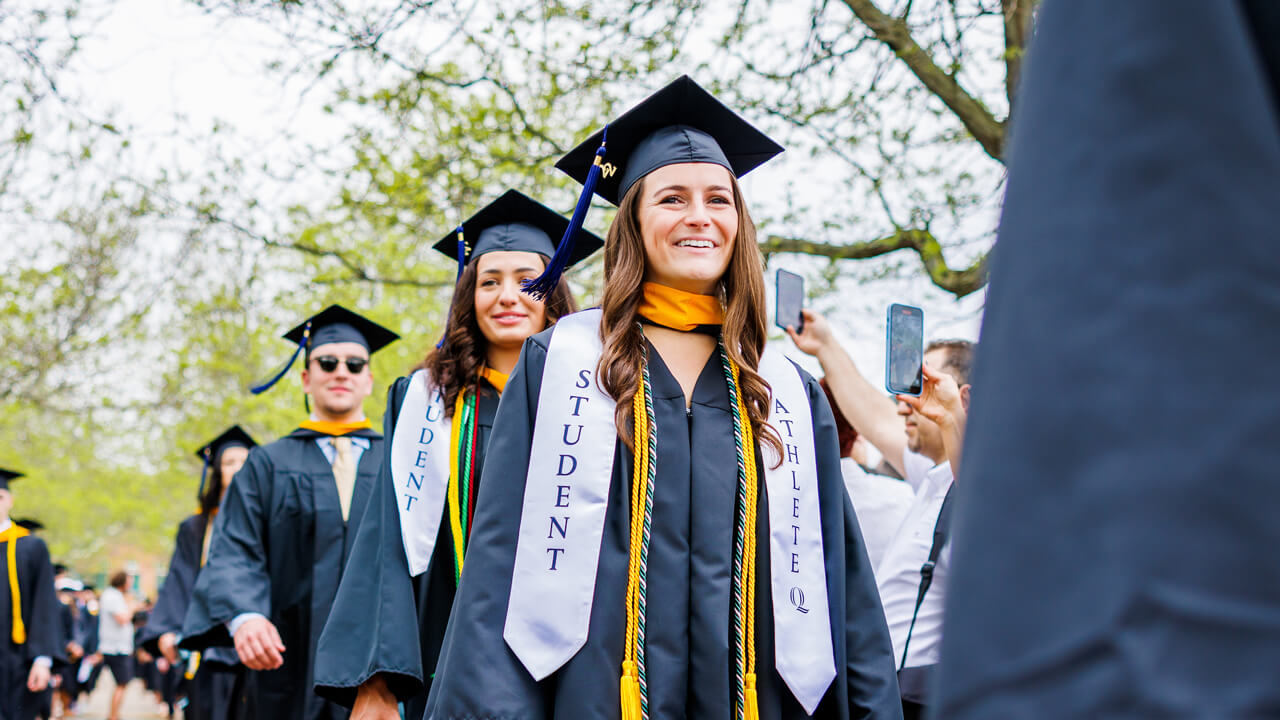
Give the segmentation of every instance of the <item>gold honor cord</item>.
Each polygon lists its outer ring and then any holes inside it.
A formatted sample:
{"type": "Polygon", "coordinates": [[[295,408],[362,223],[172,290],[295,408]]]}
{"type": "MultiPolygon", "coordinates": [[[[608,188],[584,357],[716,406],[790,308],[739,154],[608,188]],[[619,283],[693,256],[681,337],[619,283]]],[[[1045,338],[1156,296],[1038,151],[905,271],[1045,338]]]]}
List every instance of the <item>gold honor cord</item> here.
{"type": "Polygon", "coordinates": [[[16,545],[19,538],[29,535],[28,530],[12,523],[9,528],[0,533],[0,542],[7,542],[8,576],[12,609],[12,641],[19,646],[26,643],[26,631],[21,612],[21,592],[17,570],[16,545]]]}
{"type": "Polygon", "coordinates": [[[741,437],[740,458],[741,485],[745,488],[743,547],[743,574],[741,594],[745,599],[745,607],[739,610],[743,616],[746,655],[743,676],[744,705],[742,717],[746,720],[758,720],[758,700],[756,688],[755,609],[758,492],[754,434],[740,390],[738,365],[724,355],[730,369],[731,379],[731,391],[735,399],[735,429],[741,437]]]}
{"type": "Polygon", "coordinates": [[[623,672],[620,685],[622,720],[640,720],[647,715],[642,709],[642,699],[639,681],[637,655],[644,650],[637,647],[640,561],[643,543],[644,497],[648,491],[648,470],[650,465],[648,435],[650,416],[645,403],[646,386],[643,379],[647,378],[643,358],[640,369],[642,385],[633,396],[633,436],[634,440],[628,578],[626,597],[627,620],[624,649],[623,672]]]}
{"type": "MultiPolygon", "coordinates": [[[[647,688],[644,669],[644,620],[648,546],[656,468],[656,430],[647,363],[641,358],[641,386],[633,396],[634,447],[632,479],[628,581],[626,595],[626,625],[620,692],[621,720],[648,720],[647,688]]],[[[758,490],[754,434],[740,390],[738,367],[720,347],[731,400],[734,406],[734,425],[739,477],[735,547],[734,629],[735,639],[735,720],[759,720],[756,681],[755,614],[758,490]]]]}
{"type": "Polygon", "coordinates": [[[453,437],[450,444],[450,458],[448,488],[449,515],[450,529],[454,547],[455,569],[455,582],[460,578],[464,557],[464,542],[461,521],[462,511],[459,503],[458,466],[461,430],[463,425],[465,408],[465,393],[460,392],[456,398],[452,424],[453,437]]]}

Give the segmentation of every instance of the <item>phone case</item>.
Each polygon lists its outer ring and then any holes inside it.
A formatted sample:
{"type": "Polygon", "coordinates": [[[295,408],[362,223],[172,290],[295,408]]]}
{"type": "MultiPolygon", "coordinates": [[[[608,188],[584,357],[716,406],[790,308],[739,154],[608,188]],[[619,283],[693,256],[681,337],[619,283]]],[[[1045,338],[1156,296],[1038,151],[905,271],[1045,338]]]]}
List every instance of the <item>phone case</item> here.
{"type": "MultiPolygon", "coordinates": [[[[785,331],[788,326],[782,321],[783,315],[781,304],[782,300],[782,294],[781,290],[783,276],[794,278],[799,282],[801,305],[800,309],[803,309],[803,302],[804,292],[803,277],[782,269],[778,269],[775,274],[775,326],[785,331]]],[[[804,328],[804,323],[803,316],[801,313],[796,328],[796,332],[803,332],[804,328]]]]}
{"type": "MultiPolygon", "coordinates": [[[[921,376],[921,388],[913,391],[909,388],[899,389],[892,386],[892,360],[893,350],[892,343],[895,308],[902,308],[917,311],[921,316],[921,323],[923,329],[923,312],[920,308],[899,303],[894,303],[889,306],[887,313],[885,350],[886,348],[885,363],[885,387],[888,392],[897,395],[904,395],[919,396],[923,388],[923,380],[921,376]]],[[[923,346],[923,332],[920,344],[923,346]]],[[[921,355],[923,363],[923,351],[921,355]]]]}

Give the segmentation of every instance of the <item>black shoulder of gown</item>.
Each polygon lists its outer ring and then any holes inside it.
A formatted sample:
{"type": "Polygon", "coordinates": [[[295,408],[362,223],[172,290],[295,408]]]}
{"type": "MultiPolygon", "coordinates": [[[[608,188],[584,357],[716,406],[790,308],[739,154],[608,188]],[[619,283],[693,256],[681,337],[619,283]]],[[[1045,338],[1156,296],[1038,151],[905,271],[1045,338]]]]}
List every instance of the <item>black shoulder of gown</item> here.
{"type": "Polygon", "coordinates": [[[5,567],[0,576],[0,607],[0,631],[5,634],[0,640],[0,651],[22,663],[28,663],[36,657],[49,657],[56,663],[65,662],[65,645],[70,638],[64,637],[60,603],[57,601],[49,552],[43,540],[33,534],[9,541],[16,543],[15,558],[21,596],[21,611],[26,633],[26,642],[20,646],[12,642],[12,603],[8,581],[7,543],[0,543],[0,564],[5,567]]]}

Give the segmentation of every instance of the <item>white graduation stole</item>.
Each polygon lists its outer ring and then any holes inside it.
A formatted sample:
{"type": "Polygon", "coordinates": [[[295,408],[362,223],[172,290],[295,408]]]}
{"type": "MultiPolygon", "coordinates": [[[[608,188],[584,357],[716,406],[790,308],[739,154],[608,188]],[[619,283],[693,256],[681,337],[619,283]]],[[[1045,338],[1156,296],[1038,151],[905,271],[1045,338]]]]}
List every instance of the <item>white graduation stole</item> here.
{"type": "Polygon", "coordinates": [[[617,437],[614,419],[615,402],[595,383],[595,373],[602,349],[599,333],[601,310],[595,309],[564,316],[555,324],[544,368],[525,490],[509,601],[503,635],[509,647],[535,679],[542,680],[566,662],[586,643],[617,437]]]}
{"type": "MultiPolygon", "coordinates": [[[[587,639],[616,442],[615,401],[597,388],[594,375],[602,351],[598,309],[565,317],[556,324],[548,351],[538,405],[504,636],[508,645],[536,680],[545,678],[574,656],[587,639]]],[[[811,714],[836,675],[826,586],[812,420],[807,394],[799,372],[783,354],[766,349],[759,371],[773,390],[770,421],[778,430],[788,451],[780,468],[766,470],[777,669],[802,706],[811,714]]]]}
{"type": "Polygon", "coordinates": [[[763,459],[769,514],[771,586],[774,621],[776,669],[807,713],[812,714],[836,674],[825,571],[812,415],[804,382],[794,364],[782,353],[766,346],[758,370],[772,389],[768,422],[778,431],[784,446],[783,464],[773,467],[777,460],[768,449],[763,459]]]}
{"type": "Polygon", "coordinates": [[[452,437],[452,419],[445,410],[443,392],[429,381],[429,374],[421,369],[413,373],[399,412],[391,444],[391,477],[393,481],[403,543],[411,576],[416,577],[427,570],[439,532],[449,479],[450,445],[452,437]]]}

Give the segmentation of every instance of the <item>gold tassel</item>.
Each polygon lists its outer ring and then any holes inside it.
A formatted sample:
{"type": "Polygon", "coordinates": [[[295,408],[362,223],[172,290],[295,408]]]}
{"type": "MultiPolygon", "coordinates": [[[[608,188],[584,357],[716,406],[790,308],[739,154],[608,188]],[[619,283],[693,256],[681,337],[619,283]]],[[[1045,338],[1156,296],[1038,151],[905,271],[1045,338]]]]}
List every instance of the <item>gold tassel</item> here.
{"type": "Polygon", "coordinates": [[[22,612],[21,592],[18,575],[16,553],[16,544],[18,539],[29,534],[27,530],[15,524],[11,524],[0,536],[0,542],[7,542],[8,579],[10,590],[12,613],[12,628],[11,635],[13,643],[19,645],[25,644],[27,637],[22,612]]]}
{"type": "Polygon", "coordinates": [[[638,676],[637,664],[633,661],[623,661],[623,673],[620,684],[621,714],[621,720],[641,720],[642,715],[640,690],[638,676]]]}
{"type": "Polygon", "coordinates": [[[744,716],[745,720],[759,720],[758,701],[756,687],[756,674],[747,672],[744,676],[744,684],[745,688],[744,697],[744,716]]]}

